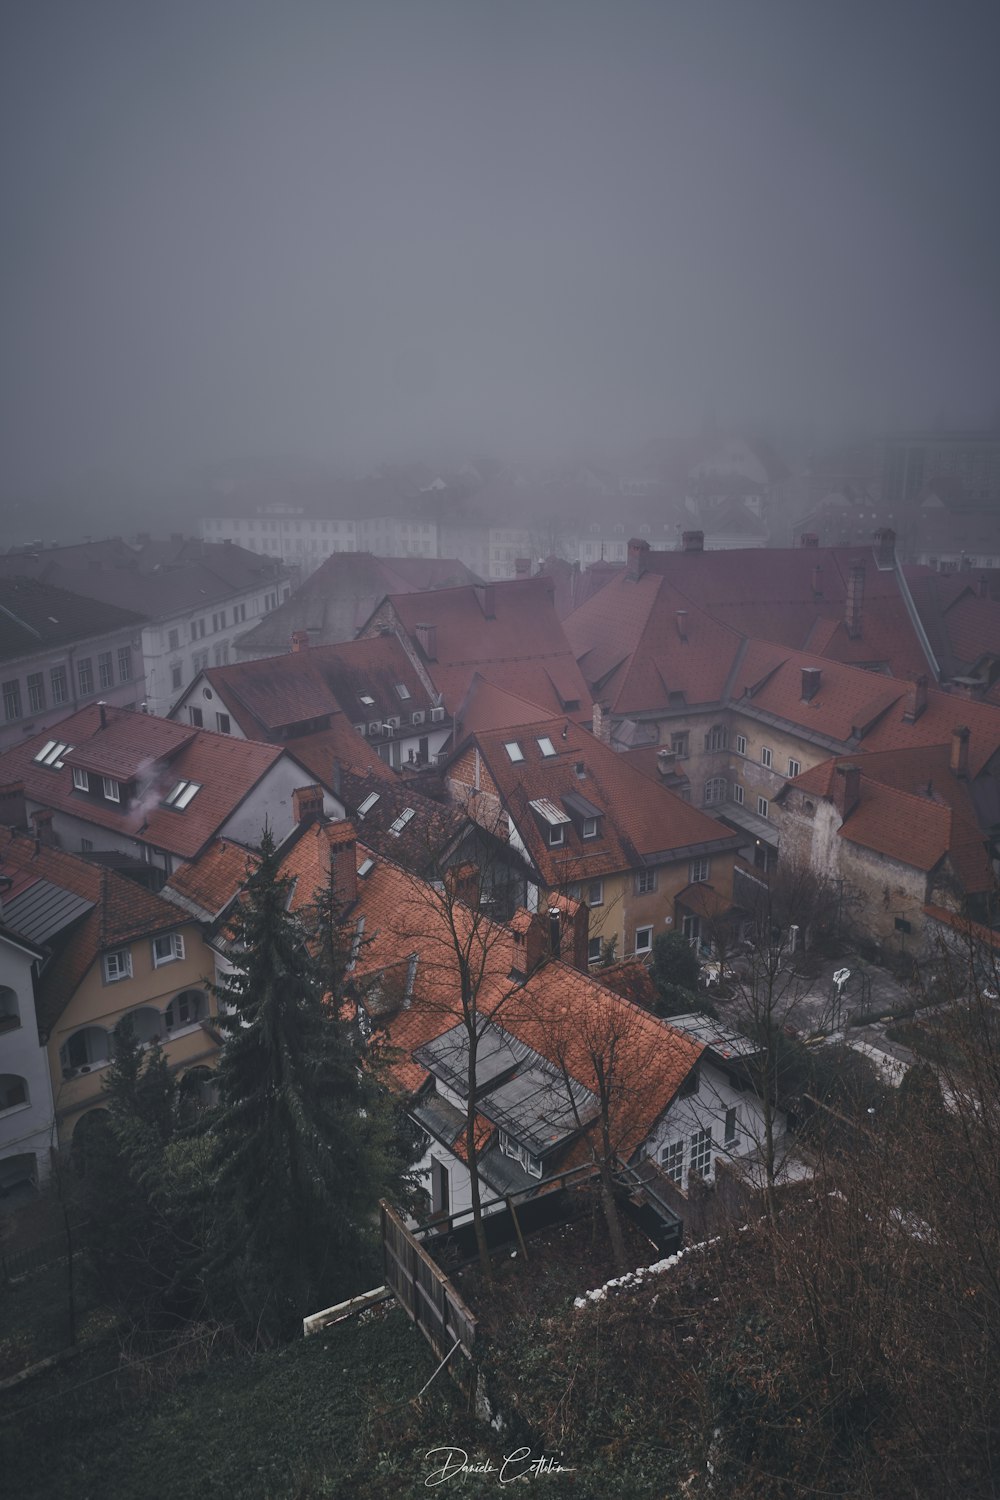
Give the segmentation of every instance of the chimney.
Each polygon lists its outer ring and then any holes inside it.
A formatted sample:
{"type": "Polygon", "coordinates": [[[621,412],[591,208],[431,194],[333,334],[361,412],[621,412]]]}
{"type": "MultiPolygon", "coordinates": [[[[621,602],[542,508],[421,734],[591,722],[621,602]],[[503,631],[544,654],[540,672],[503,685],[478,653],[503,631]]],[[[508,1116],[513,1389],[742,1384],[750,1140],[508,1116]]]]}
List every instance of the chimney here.
{"type": "Polygon", "coordinates": [[[329,784],[330,788],[334,795],[338,800],[342,800],[342,768],[340,762],[334,757],[331,767],[331,774],[329,784]]]}
{"type": "Polygon", "coordinates": [[[444,873],[444,882],[450,897],[461,902],[475,912],[480,908],[483,891],[482,875],[478,866],[470,861],[463,864],[448,867],[444,873]]]}
{"type": "Polygon", "coordinates": [[[990,581],[988,575],[982,574],[979,579],[979,585],[978,589],[979,597],[985,599],[990,597],[990,581]]]}
{"type": "Polygon", "coordinates": [[[896,532],[890,528],[881,528],[874,533],[876,565],[881,570],[893,569],[895,565],[895,548],[896,532]]]}
{"type": "Polygon", "coordinates": [[[860,798],[860,768],[856,765],[848,764],[837,766],[833,787],[833,800],[843,822],[848,819],[857,806],[860,798]]]}
{"type": "Polygon", "coordinates": [[[291,636],[291,649],[292,653],[298,653],[309,648],[309,633],[307,629],[298,629],[293,632],[291,636]]]}
{"type": "Polygon", "coordinates": [[[330,866],[335,893],[346,910],[357,901],[357,849],[356,834],[353,824],[348,821],[326,825],[325,831],[328,838],[330,866]]]}
{"type": "Polygon", "coordinates": [[[595,738],[609,746],[611,742],[611,721],[608,704],[595,702],[593,706],[592,717],[592,729],[595,738]]]}
{"type": "Polygon", "coordinates": [[[822,567],[817,563],[812,569],[811,580],[811,590],[814,598],[818,598],[822,597],[822,567]]]}
{"type": "Polygon", "coordinates": [[[927,707],[928,695],[928,680],[926,674],[921,674],[909,685],[903,717],[905,723],[915,723],[927,707]]]}
{"type": "Polygon", "coordinates": [[[704,549],[704,532],[700,530],[692,530],[682,532],[682,550],[686,552],[702,552],[704,549]]]}
{"type": "Polygon", "coordinates": [[[822,669],[814,667],[802,667],[801,672],[802,701],[807,702],[811,701],[819,691],[822,683],[822,669]]]}
{"type": "Polygon", "coordinates": [[[657,751],[657,769],[660,776],[667,776],[672,774],[676,766],[677,758],[676,750],[664,746],[657,751]]]}
{"type": "Polygon", "coordinates": [[[491,583],[480,585],[475,585],[476,596],[484,617],[489,620],[495,618],[495,585],[491,583]]]}
{"type": "Polygon", "coordinates": [[[515,577],[530,577],[531,573],[531,558],[520,557],[515,559],[515,577]]]}
{"type": "Polygon", "coordinates": [[[967,779],[969,774],[968,761],[970,731],[966,726],[953,728],[950,759],[950,770],[956,778],[967,779]]]}
{"type": "Polygon", "coordinates": [[[858,562],[851,565],[849,574],[845,608],[845,622],[848,636],[852,639],[860,639],[862,632],[862,615],[865,579],[865,567],[863,562],[858,562]]]}
{"type": "Polygon", "coordinates": [[[436,634],[436,625],[429,623],[418,623],[415,628],[417,643],[427,661],[436,661],[437,657],[436,634]]]}
{"type": "Polygon", "coordinates": [[[317,783],[293,789],[293,816],[297,824],[309,823],[323,816],[323,790],[317,783]]]}
{"type": "Polygon", "coordinates": [[[676,614],[677,631],[680,640],[686,643],[688,640],[688,611],[685,609],[677,609],[676,614]]]}
{"type": "Polygon", "coordinates": [[[800,536],[800,547],[818,548],[819,543],[819,539],[817,534],[813,533],[802,533],[800,536]]]}
{"type": "Polygon", "coordinates": [[[571,965],[583,974],[588,972],[589,911],[586,905],[560,893],[552,898],[550,909],[550,918],[554,909],[561,918],[561,941],[559,955],[563,962],[571,965]]]}
{"type": "Polygon", "coordinates": [[[104,700],[100,700],[98,704],[100,723],[100,729],[104,731],[107,727],[107,716],[106,711],[107,705],[104,700]]]}
{"type": "Polygon", "coordinates": [[[631,538],[628,544],[628,560],[626,577],[631,580],[636,581],[644,575],[648,565],[649,543],[643,539],[631,538]]]}
{"type": "Polygon", "coordinates": [[[562,914],[557,906],[550,906],[548,913],[548,947],[550,956],[557,959],[561,956],[561,936],[562,914]]]}
{"type": "Polygon", "coordinates": [[[38,844],[47,847],[58,847],[58,843],[53,826],[53,819],[54,815],[52,809],[37,809],[30,814],[31,822],[34,836],[38,844]]]}

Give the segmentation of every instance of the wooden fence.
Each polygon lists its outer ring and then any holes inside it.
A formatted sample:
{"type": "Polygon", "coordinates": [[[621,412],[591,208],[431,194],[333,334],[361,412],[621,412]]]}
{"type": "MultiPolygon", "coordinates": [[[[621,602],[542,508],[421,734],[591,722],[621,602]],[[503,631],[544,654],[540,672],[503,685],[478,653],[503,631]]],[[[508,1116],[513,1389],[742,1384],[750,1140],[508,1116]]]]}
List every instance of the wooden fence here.
{"type": "Polygon", "coordinates": [[[382,1199],[380,1206],[382,1240],[386,1284],[428,1340],[440,1359],[445,1359],[458,1343],[466,1356],[471,1359],[475,1342],[477,1321],[452,1284],[391,1206],[382,1199]]]}

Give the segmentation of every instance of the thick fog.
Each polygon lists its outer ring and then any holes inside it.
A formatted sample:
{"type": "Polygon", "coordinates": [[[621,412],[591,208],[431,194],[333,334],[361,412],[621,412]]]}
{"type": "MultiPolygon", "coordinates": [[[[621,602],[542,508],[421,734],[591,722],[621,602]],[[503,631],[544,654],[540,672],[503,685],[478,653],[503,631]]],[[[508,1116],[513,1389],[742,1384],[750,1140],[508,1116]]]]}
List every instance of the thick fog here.
{"type": "Polygon", "coordinates": [[[109,475],[165,485],[194,469],[267,455],[351,466],[431,452],[488,450],[503,457],[620,449],[701,424],[710,409],[721,423],[816,433],[854,422],[985,421],[1000,408],[997,11],[986,3],[622,0],[349,0],[8,0],[0,40],[0,129],[4,203],[2,492],[8,505],[53,484],[81,490],[109,475]]]}

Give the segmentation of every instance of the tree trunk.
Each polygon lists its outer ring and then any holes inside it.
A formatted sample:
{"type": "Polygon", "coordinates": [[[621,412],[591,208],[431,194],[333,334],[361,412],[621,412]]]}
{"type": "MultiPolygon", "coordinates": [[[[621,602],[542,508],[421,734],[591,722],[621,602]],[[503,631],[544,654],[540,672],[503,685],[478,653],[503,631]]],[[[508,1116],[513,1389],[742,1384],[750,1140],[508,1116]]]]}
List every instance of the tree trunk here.
{"type": "Polygon", "coordinates": [[[621,1275],[630,1269],[620,1218],[614,1192],[614,1185],[607,1163],[602,1163],[600,1170],[600,1194],[601,1204],[610,1240],[616,1269],[621,1275]]]}

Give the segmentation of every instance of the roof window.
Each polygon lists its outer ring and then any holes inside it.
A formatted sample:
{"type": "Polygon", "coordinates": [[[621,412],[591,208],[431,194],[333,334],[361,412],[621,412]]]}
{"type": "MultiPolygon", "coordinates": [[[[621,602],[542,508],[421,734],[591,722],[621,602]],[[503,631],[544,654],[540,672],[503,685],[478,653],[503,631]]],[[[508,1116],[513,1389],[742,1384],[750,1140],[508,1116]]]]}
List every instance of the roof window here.
{"type": "Polygon", "coordinates": [[[49,740],[34,757],[35,763],[55,768],[61,768],[63,764],[63,759],[65,755],[71,752],[72,748],[69,744],[55,740],[49,740]]]}
{"type": "Polygon", "coordinates": [[[374,706],[375,699],[370,694],[359,695],[359,701],[367,707],[374,706]]]}
{"type": "Polygon", "coordinates": [[[556,750],[551,739],[547,736],[542,736],[537,739],[537,743],[543,757],[551,757],[556,755],[556,750]]]}
{"type": "Polygon", "coordinates": [[[366,857],[357,870],[358,877],[362,879],[366,878],[374,867],[374,860],[370,857],[366,857]]]}
{"type": "Polygon", "coordinates": [[[363,818],[368,812],[370,812],[380,799],[380,794],[376,792],[368,794],[358,807],[357,812],[358,816],[363,818]]]}
{"type": "Polygon", "coordinates": [[[176,810],[185,810],[201,789],[201,784],[186,780],[178,781],[164,800],[165,805],[176,810]]]}
{"type": "Polygon", "coordinates": [[[401,834],[403,830],[415,815],[415,809],[406,806],[390,827],[389,831],[390,835],[397,837],[401,834]]]}
{"type": "Polygon", "coordinates": [[[395,690],[398,696],[402,701],[406,701],[410,699],[411,695],[406,685],[402,683],[395,683],[395,690]]]}
{"type": "Polygon", "coordinates": [[[524,761],[524,755],[519,742],[506,742],[505,749],[511,762],[518,763],[524,761]]]}

